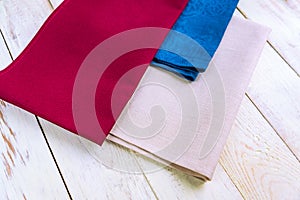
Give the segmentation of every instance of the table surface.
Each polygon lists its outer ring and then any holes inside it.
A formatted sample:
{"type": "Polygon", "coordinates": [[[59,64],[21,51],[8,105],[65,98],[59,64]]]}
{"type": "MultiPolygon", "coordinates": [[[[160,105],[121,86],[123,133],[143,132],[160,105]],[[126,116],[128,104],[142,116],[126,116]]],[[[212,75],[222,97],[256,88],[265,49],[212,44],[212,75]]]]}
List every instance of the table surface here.
{"type": "MultiPolygon", "coordinates": [[[[300,0],[241,0],[235,14],[244,18],[263,24],[272,28],[272,32],[266,45],[247,91],[216,170],[214,178],[211,182],[204,183],[197,179],[186,175],[179,171],[166,167],[151,172],[147,169],[160,165],[153,161],[112,143],[106,142],[105,146],[106,150],[118,157],[109,167],[97,159],[99,147],[72,134],[44,120],[5,102],[0,101],[0,199],[71,199],[223,199],[300,199],[300,81],[299,77],[300,69],[300,0]],[[115,162],[128,164],[134,157],[140,173],[125,173],[113,167],[115,162]]],[[[0,69],[4,68],[15,59],[31,40],[44,21],[61,2],[61,0],[0,0],[0,69]]]]}

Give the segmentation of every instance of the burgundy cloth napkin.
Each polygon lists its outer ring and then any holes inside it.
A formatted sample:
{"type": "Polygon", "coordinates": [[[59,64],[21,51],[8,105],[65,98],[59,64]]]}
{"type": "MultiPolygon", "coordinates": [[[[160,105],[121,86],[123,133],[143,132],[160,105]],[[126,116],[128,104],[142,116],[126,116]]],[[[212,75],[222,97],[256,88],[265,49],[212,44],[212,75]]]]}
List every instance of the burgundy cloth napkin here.
{"type": "MultiPolygon", "coordinates": [[[[129,52],[115,60],[107,69],[105,63],[114,52],[126,47],[121,41],[119,45],[107,45],[105,50],[95,55],[94,48],[102,42],[114,35],[132,29],[147,27],[154,27],[171,28],[186,5],[187,0],[141,0],[137,1],[127,0],[65,0],[48,19],[31,42],[16,60],[7,68],[0,72],[0,98],[26,110],[97,143],[101,144],[115,123],[111,109],[111,97],[113,89],[116,83],[123,74],[132,68],[142,65],[123,85],[124,90],[119,93],[119,102],[114,113],[118,114],[131,96],[144,72],[147,66],[141,64],[149,64],[156,53],[156,49],[145,49],[129,52]],[[89,61],[87,55],[94,57],[89,61]],[[89,67],[83,69],[82,64],[89,67]]],[[[135,37],[127,38],[128,41],[142,45],[147,42],[158,49],[168,32],[162,31],[156,35],[136,34],[135,37]]]]}
{"type": "Polygon", "coordinates": [[[248,85],[265,43],[270,29],[249,21],[233,17],[207,71],[199,76],[195,82],[189,83],[161,69],[153,67],[148,68],[134,94],[118,119],[108,139],[164,163],[168,163],[172,166],[180,169],[194,176],[207,180],[211,179],[223,148],[238,111],[248,85]]]}

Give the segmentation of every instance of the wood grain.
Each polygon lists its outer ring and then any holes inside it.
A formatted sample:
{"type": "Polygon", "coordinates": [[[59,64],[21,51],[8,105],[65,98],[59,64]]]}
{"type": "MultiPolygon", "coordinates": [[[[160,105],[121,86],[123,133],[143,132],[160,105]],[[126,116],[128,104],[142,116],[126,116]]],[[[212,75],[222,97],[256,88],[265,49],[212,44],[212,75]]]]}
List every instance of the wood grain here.
{"type": "MultiPolygon", "coordinates": [[[[299,132],[300,128],[300,79],[297,75],[281,57],[270,45],[266,45],[251,82],[247,91],[247,94],[251,100],[264,116],[295,155],[299,161],[300,159],[300,136],[299,132]]],[[[252,6],[256,7],[256,4],[244,5],[245,1],[240,1],[239,6],[246,6],[247,10],[251,10],[252,6]]],[[[235,14],[241,16],[237,11],[235,14]]]]}
{"type": "Polygon", "coordinates": [[[260,61],[254,74],[250,85],[248,89],[247,93],[251,99],[270,123],[274,129],[278,132],[279,136],[283,139],[299,160],[300,158],[300,92],[300,79],[287,65],[269,45],[264,50],[260,61]]]}
{"type": "Polygon", "coordinates": [[[43,23],[52,11],[50,5],[47,1],[43,0],[32,0],[28,1],[24,0],[2,0],[0,3],[0,28],[8,45],[9,49],[11,53],[14,57],[18,56],[31,40],[34,36],[43,23]]]}
{"type": "Polygon", "coordinates": [[[199,179],[186,175],[179,171],[169,168],[164,168],[158,163],[150,159],[145,158],[139,154],[135,153],[110,142],[105,142],[102,147],[80,138],[71,133],[60,128],[42,119],[42,125],[46,133],[47,137],[66,180],[69,189],[73,197],[80,199],[84,197],[93,198],[99,197],[105,199],[116,198],[120,195],[125,195],[124,199],[151,199],[157,197],[160,199],[191,199],[224,199],[221,197],[226,197],[229,199],[242,199],[241,195],[232,183],[222,167],[218,166],[214,181],[205,184],[199,179]],[[117,192],[112,189],[115,185],[119,185],[117,192]],[[155,197],[150,191],[151,188],[155,191],[155,197]],[[80,182],[80,180],[90,180],[87,182],[80,182]],[[122,186],[118,183],[127,183],[122,186]],[[127,188],[132,185],[136,185],[132,188],[127,188]],[[150,187],[146,185],[149,180],[150,187]],[[72,164],[76,162],[76,167],[72,164]],[[110,196],[103,195],[107,194],[110,196]]]}
{"type": "Polygon", "coordinates": [[[139,167],[128,150],[125,149],[107,142],[101,147],[91,142],[81,138],[42,119],[42,125],[52,149],[70,192],[74,199],[155,199],[155,196],[143,175],[139,167]],[[127,173],[127,171],[133,172],[135,173],[127,173]]]}
{"type": "Polygon", "coordinates": [[[245,199],[257,199],[261,200],[278,199],[285,199],[290,200],[295,199],[299,199],[300,195],[300,186],[297,181],[300,180],[300,164],[298,161],[274,131],[256,109],[249,99],[245,98],[243,102],[235,123],[233,127],[224,151],[221,157],[221,163],[239,190],[243,195],[245,199]]]}
{"type": "Polygon", "coordinates": [[[209,182],[203,183],[200,179],[187,175],[182,172],[172,168],[164,166],[150,159],[136,153],[137,160],[143,169],[144,173],[156,194],[159,199],[218,199],[222,200],[231,199],[229,200],[238,199],[243,199],[241,195],[224,170],[220,165],[217,166],[213,180],[209,182]]]}
{"type": "Polygon", "coordinates": [[[22,110],[0,100],[0,183],[0,193],[1,199],[21,199],[25,198],[30,199],[38,199],[42,197],[46,199],[59,198],[67,199],[68,195],[56,166],[34,116],[22,110]]]}
{"type": "Polygon", "coordinates": [[[252,20],[270,27],[272,30],[269,41],[284,58],[289,64],[299,75],[300,71],[300,62],[299,58],[300,52],[300,1],[298,0],[257,0],[240,0],[238,6],[245,15],[252,20]]]}
{"type": "MultiPolygon", "coordinates": [[[[0,100],[0,131],[1,135],[0,140],[0,183],[1,181],[0,193],[1,199],[37,199],[43,196],[45,199],[58,198],[63,198],[67,199],[68,195],[46,143],[37,123],[35,116],[24,111],[0,100]]],[[[9,52],[6,47],[4,40],[1,35],[0,40],[0,69],[4,69],[6,67],[12,62],[9,52]]],[[[10,17],[5,11],[5,2],[1,0],[0,5],[0,17],[1,25],[3,25],[3,19],[9,19],[10,17]]],[[[1,30],[9,30],[6,28],[1,26],[1,30]]]]}

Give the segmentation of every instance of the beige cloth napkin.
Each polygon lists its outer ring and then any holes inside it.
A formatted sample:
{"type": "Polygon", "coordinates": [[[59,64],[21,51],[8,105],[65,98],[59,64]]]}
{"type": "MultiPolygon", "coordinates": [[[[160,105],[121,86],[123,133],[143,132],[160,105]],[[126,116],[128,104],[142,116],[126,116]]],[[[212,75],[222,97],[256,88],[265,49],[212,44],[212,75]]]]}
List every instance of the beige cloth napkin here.
{"type": "Polygon", "coordinates": [[[160,162],[182,170],[187,173],[205,180],[211,180],[227,138],[234,121],[248,85],[265,43],[270,29],[246,20],[233,17],[228,27],[221,43],[207,71],[199,76],[197,80],[191,83],[181,79],[174,75],[161,69],[150,66],[147,70],[134,94],[118,119],[108,139],[160,162]]]}

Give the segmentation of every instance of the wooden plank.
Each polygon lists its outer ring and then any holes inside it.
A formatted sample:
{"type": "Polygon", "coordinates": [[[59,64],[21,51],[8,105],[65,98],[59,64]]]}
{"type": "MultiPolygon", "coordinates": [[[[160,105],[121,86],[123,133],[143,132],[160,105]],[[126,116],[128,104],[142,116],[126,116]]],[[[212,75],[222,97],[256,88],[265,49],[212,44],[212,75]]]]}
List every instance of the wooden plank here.
{"type": "Polygon", "coordinates": [[[158,199],[243,199],[241,195],[224,170],[220,165],[217,166],[215,174],[212,181],[204,183],[204,182],[197,178],[187,175],[182,172],[172,168],[164,166],[150,159],[140,155],[136,153],[136,156],[141,166],[145,172],[144,173],[156,194],[157,194],[158,199]]]}
{"type": "Polygon", "coordinates": [[[68,195],[62,180],[50,153],[50,152],[35,118],[33,115],[0,100],[0,131],[1,135],[0,140],[0,193],[1,199],[35,199],[46,198],[44,199],[60,198],[67,199],[68,195]]]}
{"type": "Polygon", "coordinates": [[[71,194],[74,199],[154,199],[156,198],[134,159],[128,150],[108,142],[103,145],[103,148],[91,142],[77,136],[42,119],[42,125],[51,147],[65,180],[71,194]],[[129,173],[126,171],[135,172],[135,174],[129,173]]]}
{"type": "MultiPolygon", "coordinates": [[[[299,132],[300,128],[300,103],[300,79],[289,66],[276,52],[270,45],[266,45],[251,82],[247,91],[247,93],[253,102],[279,135],[289,147],[298,159],[300,161],[300,136],[299,132]]],[[[238,5],[242,5],[246,6],[247,10],[253,5],[244,5],[243,1],[238,5]]],[[[237,11],[236,14],[241,16],[237,11]]]]}
{"type": "Polygon", "coordinates": [[[272,32],[269,40],[276,49],[285,59],[295,71],[297,71],[299,77],[300,69],[300,62],[299,58],[300,52],[300,5],[299,0],[277,1],[279,0],[250,0],[241,0],[238,6],[243,13],[252,20],[270,27],[272,28],[272,32]]]}
{"type": "Polygon", "coordinates": [[[232,183],[222,167],[218,166],[215,176],[214,181],[204,184],[201,180],[186,175],[179,171],[170,168],[162,169],[160,164],[150,159],[145,158],[115,144],[106,142],[102,148],[97,145],[85,140],[46,121],[42,119],[42,125],[52,149],[60,166],[62,173],[64,176],[69,189],[73,197],[80,199],[84,197],[89,198],[114,199],[125,194],[125,199],[144,199],[155,198],[155,196],[151,195],[150,188],[147,184],[147,179],[159,199],[174,199],[175,196],[179,199],[190,199],[193,197],[196,199],[221,199],[221,197],[231,197],[234,199],[242,199],[240,194],[232,183]],[[157,171],[147,173],[148,169],[161,169],[157,171]],[[114,185],[119,185],[118,191],[113,190],[114,185]],[[102,165],[110,166],[110,170],[102,165]],[[130,185],[136,185],[129,190],[130,185]],[[120,186],[119,183],[127,183],[120,186]],[[138,163],[135,161],[137,156],[138,163]],[[130,172],[135,174],[128,174],[130,172]],[[87,180],[83,182],[80,180],[87,180]]]}
{"type": "Polygon", "coordinates": [[[262,200],[277,199],[286,199],[290,200],[295,199],[299,199],[300,195],[300,185],[298,184],[300,179],[300,164],[291,152],[265,120],[248,98],[245,98],[243,102],[235,123],[233,127],[224,151],[221,157],[221,163],[245,199],[258,199],[262,200]]]}
{"type": "Polygon", "coordinates": [[[300,160],[300,114],[300,79],[276,53],[270,46],[266,46],[263,52],[262,57],[254,74],[250,85],[248,89],[247,93],[251,99],[259,109],[260,111],[267,119],[297,157],[300,160]]]}
{"type": "Polygon", "coordinates": [[[19,55],[24,48],[30,41],[34,36],[42,24],[46,19],[48,15],[52,12],[50,5],[47,1],[41,0],[32,0],[28,1],[24,0],[2,0],[0,3],[0,28],[5,38],[11,53],[15,57],[19,55]]]}

